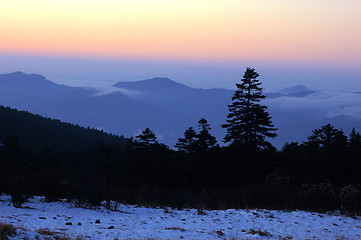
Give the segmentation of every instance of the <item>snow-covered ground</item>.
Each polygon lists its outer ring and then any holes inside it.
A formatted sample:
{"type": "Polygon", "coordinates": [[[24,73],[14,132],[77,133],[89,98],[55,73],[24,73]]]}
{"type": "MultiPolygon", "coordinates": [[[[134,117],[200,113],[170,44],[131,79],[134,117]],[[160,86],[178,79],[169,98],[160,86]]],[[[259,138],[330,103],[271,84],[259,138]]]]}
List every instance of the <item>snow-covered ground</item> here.
{"type": "Polygon", "coordinates": [[[150,238],[163,239],[283,239],[361,239],[361,219],[353,219],[345,216],[299,211],[280,211],[255,209],[249,210],[216,210],[200,212],[194,209],[179,210],[159,208],[149,208],[126,205],[120,205],[117,211],[109,211],[102,207],[93,210],[73,207],[71,203],[61,201],[49,203],[44,202],[42,197],[33,197],[19,209],[11,206],[9,196],[4,195],[0,197],[0,223],[6,223],[31,231],[18,230],[16,235],[8,239],[24,239],[25,234],[30,239],[48,239],[35,232],[40,229],[47,229],[53,232],[63,233],[73,238],[80,237],[84,239],[146,239],[150,238]]]}

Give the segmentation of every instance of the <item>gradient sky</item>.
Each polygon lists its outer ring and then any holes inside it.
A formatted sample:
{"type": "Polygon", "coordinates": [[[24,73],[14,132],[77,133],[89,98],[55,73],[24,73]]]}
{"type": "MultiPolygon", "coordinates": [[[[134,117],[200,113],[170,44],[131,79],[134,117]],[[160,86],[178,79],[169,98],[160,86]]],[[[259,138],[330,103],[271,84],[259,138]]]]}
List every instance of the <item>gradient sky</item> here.
{"type": "Polygon", "coordinates": [[[304,63],[353,64],[360,66],[361,60],[361,0],[355,0],[242,0],[185,0],[179,1],[161,0],[9,0],[0,0],[0,54],[26,54],[88,57],[148,59],[156,59],[226,61],[240,60],[294,62],[304,63]]]}

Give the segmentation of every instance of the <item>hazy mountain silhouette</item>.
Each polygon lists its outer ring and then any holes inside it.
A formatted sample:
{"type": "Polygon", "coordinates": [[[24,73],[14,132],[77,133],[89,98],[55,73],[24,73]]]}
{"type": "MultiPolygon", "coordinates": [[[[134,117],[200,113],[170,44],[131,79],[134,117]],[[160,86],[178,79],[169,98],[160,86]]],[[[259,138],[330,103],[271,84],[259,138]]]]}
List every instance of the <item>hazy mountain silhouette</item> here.
{"type": "Polygon", "coordinates": [[[314,92],[303,85],[297,85],[295,86],[294,86],[282,89],[279,92],[281,93],[288,94],[304,92],[314,92]]]}
{"type": "Polygon", "coordinates": [[[266,95],[268,98],[287,97],[304,97],[312,94],[316,92],[309,89],[303,85],[297,85],[291,87],[282,89],[277,92],[266,93],[266,95]]]}
{"type": "MultiPolygon", "coordinates": [[[[19,72],[8,74],[0,74],[0,105],[8,106],[64,121],[78,124],[85,127],[89,126],[128,137],[137,135],[141,129],[148,127],[156,133],[160,141],[173,147],[178,138],[183,136],[184,131],[190,126],[197,127],[197,121],[204,116],[209,122],[213,132],[219,142],[223,139],[226,131],[219,126],[225,123],[228,112],[228,106],[231,102],[234,91],[225,89],[197,89],[186,86],[166,78],[155,78],[134,82],[119,82],[113,85],[114,90],[120,90],[105,94],[93,88],[72,87],[56,84],[37,74],[26,74],[19,72]],[[136,97],[123,93],[123,89],[139,93],[136,97]]],[[[311,109],[294,109],[280,110],[270,105],[269,110],[280,135],[272,142],[279,147],[287,141],[301,141],[311,134],[311,130],[319,127],[324,123],[332,121],[324,116],[320,115],[311,109]]],[[[315,92],[301,85],[283,89],[278,92],[265,94],[271,99],[284,98],[286,102],[289,97],[304,97],[315,92]]],[[[355,122],[343,117],[343,126],[351,126],[355,122]]]]}
{"type": "Polygon", "coordinates": [[[40,107],[39,111],[42,105],[51,105],[57,102],[58,100],[63,101],[63,100],[72,101],[86,96],[90,96],[95,93],[95,89],[89,89],[73,87],[68,87],[70,86],[56,84],[48,80],[41,75],[35,74],[27,74],[20,72],[16,72],[8,74],[0,74],[0,103],[3,105],[15,106],[25,110],[29,108],[40,107]]]}
{"type": "Polygon", "coordinates": [[[142,80],[134,82],[119,82],[111,86],[121,88],[138,91],[142,91],[150,93],[158,93],[172,91],[180,91],[184,90],[185,91],[191,89],[191,88],[181,84],[173,81],[167,78],[161,78],[157,77],[159,78],[154,78],[146,80],[142,80]]]}
{"type": "Polygon", "coordinates": [[[68,89],[70,88],[64,85],[59,85],[52,82],[48,80],[43,76],[38,74],[26,74],[22,72],[18,71],[20,72],[16,72],[7,74],[0,74],[0,86],[3,87],[17,88],[24,89],[29,87],[33,87],[37,88],[39,87],[42,89],[51,89],[55,90],[56,88],[57,86],[57,90],[64,89],[62,90],[68,89]]]}
{"type": "Polygon", "coordinates": [[[167,78],[152,78],[152,79],[133,82],[119,82],[113,85],[113,87],[134,91],[141,93],[140,97],[142,101],[146,100],[154,104],[172,107],[177,107],[179,111],[193,112],[195,108],[198,111],[209,109],[210,111],[213,107],[222,108],[228,104],[233,93],[233,91],[224,89],[197,89],[189,87],[173,81],[167,78]]]}

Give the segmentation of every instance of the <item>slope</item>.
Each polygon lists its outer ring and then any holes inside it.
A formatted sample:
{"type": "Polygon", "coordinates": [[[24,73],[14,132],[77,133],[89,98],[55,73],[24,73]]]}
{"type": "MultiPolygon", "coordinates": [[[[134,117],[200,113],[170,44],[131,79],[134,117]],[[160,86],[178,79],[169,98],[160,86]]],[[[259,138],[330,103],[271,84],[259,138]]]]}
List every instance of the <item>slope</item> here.
{"type": "Polygon", "coordinates": [[[119,144],[124,144],[126,140],[124,137],[115,136],[95,129],[86,128],[71,124],[62,122],[54,119],[46,118],[23,111],[19,111],[8,107],[0,106],[0,140],[5,140],[12,136],[16,135],[17,138],[21,147],[29,149],[41,150],[45,148],[49,148],[55,150],[68,150],[73,149],[82,150],[91,147],[92,144],[96,142],[102,142],[108,144],[118,143],[119,144]]]}

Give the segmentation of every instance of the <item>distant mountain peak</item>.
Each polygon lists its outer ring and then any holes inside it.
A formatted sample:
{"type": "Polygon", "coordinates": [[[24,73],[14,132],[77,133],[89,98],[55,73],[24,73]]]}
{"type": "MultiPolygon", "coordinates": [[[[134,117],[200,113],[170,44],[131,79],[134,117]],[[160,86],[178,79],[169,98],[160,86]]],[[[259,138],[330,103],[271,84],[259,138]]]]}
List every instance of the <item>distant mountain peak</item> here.
{"type": "Polygon", "coordinates": [[[170,79],[165,77],[155,77],[147,80],[143,80],[146,81],[153,81],[168,82],[175,82],[170,79]]]}
{"type": "Polygon", "coordinates": [[[21,71],[16,71],[16,72],[5,74],[6,75],[12,76],[15,77],[29,77],[41,79],[47,80],[46,79],[43,75],[39,74],[32,73],[28,74],[21,71]]]}
{"type": "Polygon", "coordinates": [[[28,74],[20,71],[16,71],[16,72],[5,74],[0,74],[0,80],[7,81],[16,81],[33,82],[52,82],[48,80],[42,75],[38,74],[28,74]]]}
{"type": "Polygon", "coordinates": [[[300,85],[297,85],[290,87],[282,89],[279,91],[280,93],[289,94],[304,92],[311,92],[313,91],[303,85],[299,84],[300,85]]]}
{"type": "Polygon", "coordinates": [[[183,85],[181,84],[176,82],[168,78],[164,77],[157,77],[153,78],[145,80],[138,81],[136,82],[141,82],[146,83],[144,82],[153,83],[160,84],[177,85],[183,85]]]}
{"type": "Polygon", "coordinates": [[[54,94],[61,94],[69,91],[73,88],[63,85],[59,85],[47,79],[43,75],[37,74],[29,74],[19,71],[11,73],[0,74],[0,94],[8,96],[11,98],[23,98],[33,96],[30,98],[38,97],[51,96],[54,94]]]}
{"type": "Polygon", "coordinates": [[[20,71],[15,71],[17,72],[9,73],[9,75],[25,75],[25,73],[20,71]]]}
{"type": "Polygon", "coordinates": [[[311,90],[303,85],[299,84],[300,85],[297,85],[279,90],[278,92],[274,92],[266,93],[267,98],[289,97],[305,97],[314,93],[316,92],[312,90],[311,90]]]}
{"type": "Polygon", "coordinates": [[[119,82],[111,86],[115,87],[127,89],[131,90],[142,91],[150,92],[148,91],[165,91],[177,89],[188,89],[190,88],[182,84],[176,82],[168,78],[164,77],[157,77],[153,78],[144,80],[129,82],[119,82]]]}

